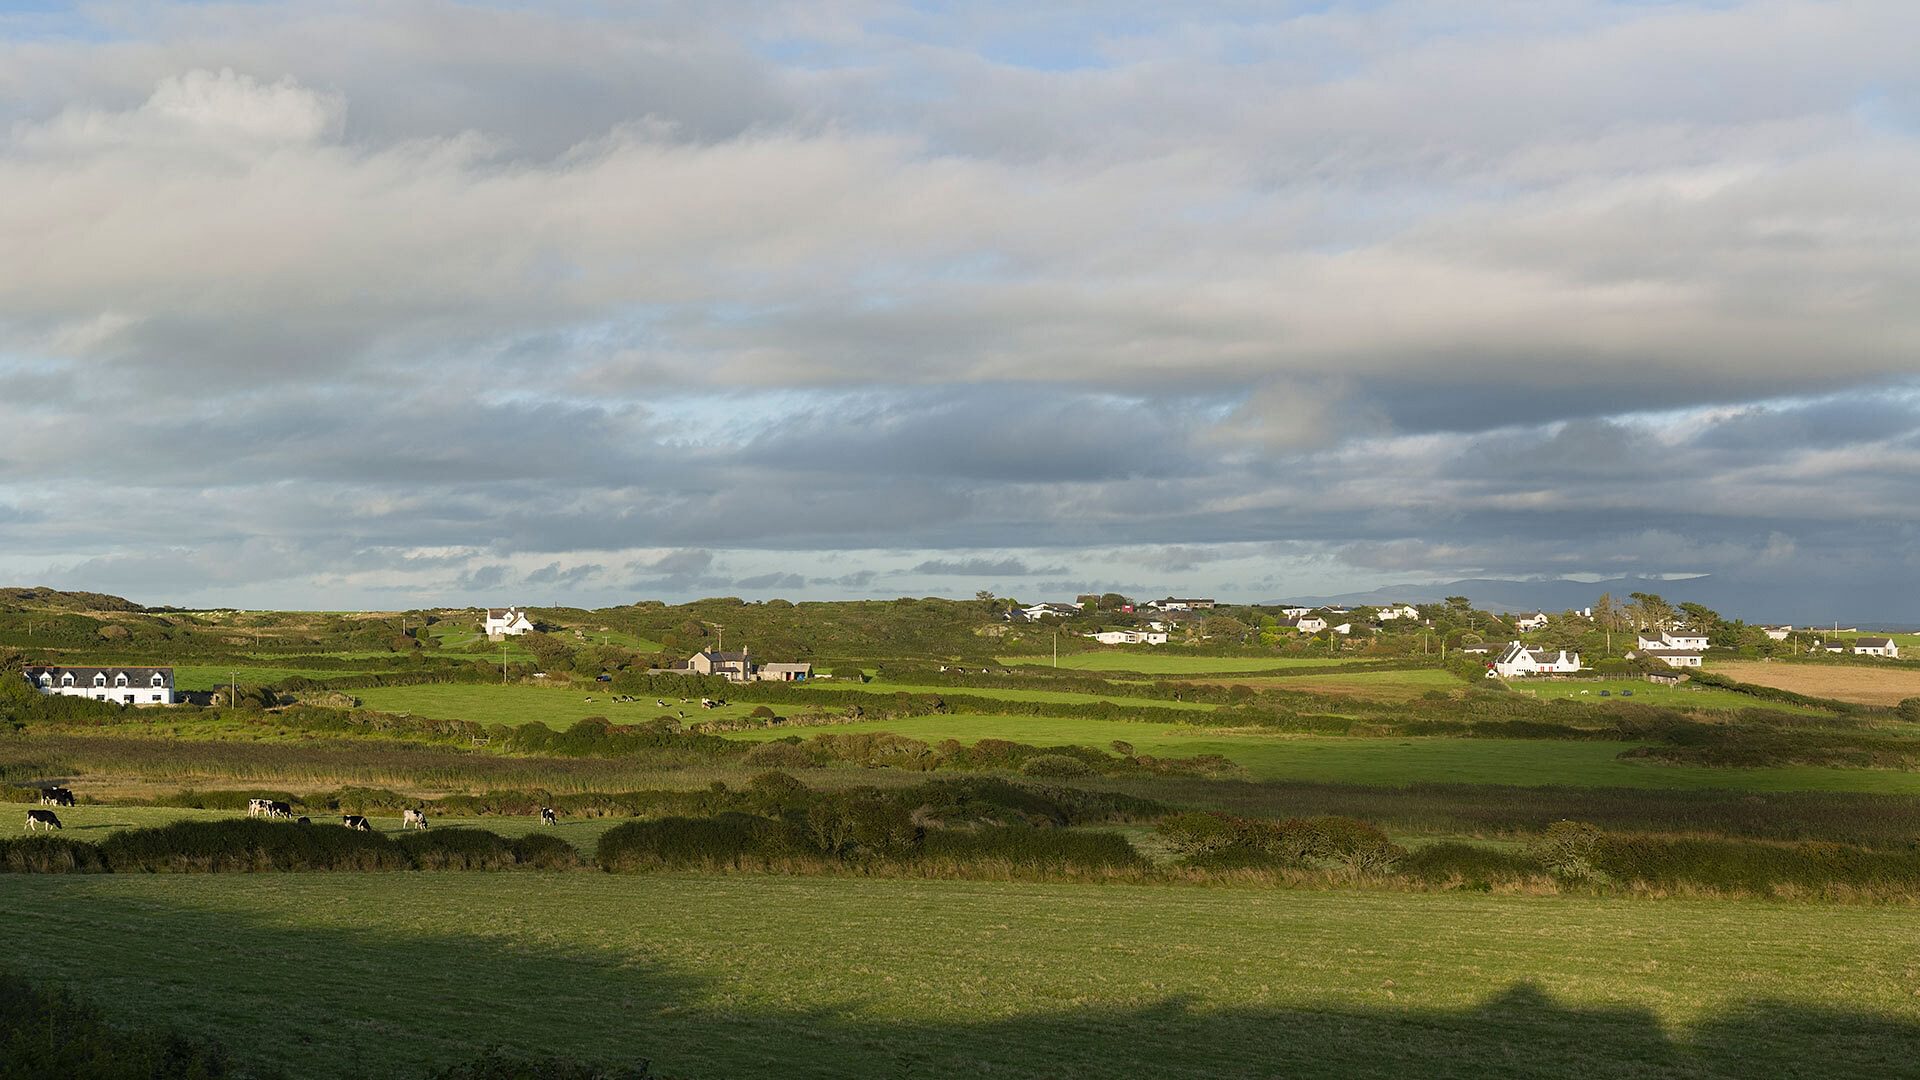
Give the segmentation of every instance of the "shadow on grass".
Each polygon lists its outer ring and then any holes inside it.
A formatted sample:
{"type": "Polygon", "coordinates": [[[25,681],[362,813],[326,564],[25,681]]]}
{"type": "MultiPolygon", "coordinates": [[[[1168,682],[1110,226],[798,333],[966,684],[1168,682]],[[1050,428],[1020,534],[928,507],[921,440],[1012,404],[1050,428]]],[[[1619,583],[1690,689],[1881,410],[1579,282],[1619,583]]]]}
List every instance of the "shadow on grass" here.
{"type": "Polygon", "coordinates": [[[242,913],[96,889],[62,892],[68,881],[41,878],[14,892],[28,918],[0,943],[0,962],[37,980],[64,982],[123,1021],[167,1024],[220,1039],[239,1061],[304,1077],[394,1078],[467,1058],[486,1045],[621,1065],[651,1059],[658,1074],[676,1078],[1029,1078],[1587,1077],[1920,1077],[1920,1025],[1903,1019],[1768,1001],[1748,1001],[1684,1029],[1668,1030],[1650,1008],[1569,1006],[1522,980],[1463,1010],[1330,1001],[1323,1007],[1214,1005],[1171,995],[1137,1007],[1019,1006],[1019,987],[995,987],[971,1014],[992,1015],[994,990],[1004,990],[1009,1015],[988,1019],[903,1018],[901,997],[865,995],[855,970],[834,991],[853,1005],[758,1000],[738,987],[650,961],[643,943],[611,936],[603,950],[530,947],[542,934],[523,905],[509,914],[474,911],[469,926],[444,926],[405,910],[366,910],[326,927],[298,908],[242,913]]]}

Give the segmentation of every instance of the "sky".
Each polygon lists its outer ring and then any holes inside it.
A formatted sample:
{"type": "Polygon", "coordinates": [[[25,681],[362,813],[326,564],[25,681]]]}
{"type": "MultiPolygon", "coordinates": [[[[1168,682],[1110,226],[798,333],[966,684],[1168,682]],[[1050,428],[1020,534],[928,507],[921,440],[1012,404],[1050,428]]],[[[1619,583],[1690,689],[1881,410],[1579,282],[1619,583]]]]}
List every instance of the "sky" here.
{"type": "Polygon", "coordinates": [[[0,581],[117,593],[151,604],[324,608],[786,597],[1213,595],[1250,602],[1464,578],[1710,578],[1748,618],[1920,620],[1920,8],[1908,0],[943,4],[305,2],[301,4],[0,3],[0,581]]]}

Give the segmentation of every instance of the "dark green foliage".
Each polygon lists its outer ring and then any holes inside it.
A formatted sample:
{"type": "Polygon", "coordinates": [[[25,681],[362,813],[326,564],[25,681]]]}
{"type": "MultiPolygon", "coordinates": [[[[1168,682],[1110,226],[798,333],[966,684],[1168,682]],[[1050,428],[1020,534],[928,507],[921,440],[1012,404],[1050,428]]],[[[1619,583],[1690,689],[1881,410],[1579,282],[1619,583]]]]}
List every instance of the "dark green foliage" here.
{"type": "Polygon", "coordinates": [[[1920,722],[1920,696],[1903,699],[1898,705],[1896,711],[1898,716],[1903,720],[1915,722],[1920,722]]]}
{"type": "Polygon", "coordinates": [[[1374,825],[1349,818],[1335,817],[1272,820],[1235,817],[1215,812],[1180,814],[1162,821],[1158,829],[1163,840],[1191,866],[1218,868],[1261,866],[1304,869],[1337,866],[1376,871],[1387,870],[1405,853],[1374,825]]]}
{"type": "Polygon", "coordinates": [[[1546,872],[1568,880],[1585,881],[1600,880],[1605,877],[1599,866],[1606,841],[1605,834],[1596,826],[1589,823],[1564,820],[1554,823],[1528,845],[1526,856],[1546,872]]]}
{"type": "Polygon", "coordinates": [[[532,833],[512,840],[510,846],[515,863],[522,867],[541,870],[560,870],[573,869],[581,865],[581,858],[577,849],[571,844],[557,836],[546,833],[532,833]]]}
{"type": "Polygon", "coordinates": [[[471,828],[426,829],[404,835],[396,841],[412,867],[423,870],[500,870],[514,867],[519,861],[513,845],[495,833],[471,828]]]}
{"type": "Polygon", "coordinates": [[[607,831],[600,837],[596,853],[599,864],[607,870],[623,872],[668,868],[741,867],[744,857],[767,854],[775,848],[773,823],[767,819],[740,813],[728,813],[709,818],[670,817],[656,820],[628,822],[607,831]]]}
{"type": "Polygon", "coordinates": [[[945,860],[960,865],[1000,862],[1027,869],[1058,872],[1087,872],[1114,869],[1140,869],[1149,865],[1124,836],[1114,832],[1043,829],[1015,826],[1004,826],[972,830],[929,830],[925,835],[920,856],[927,860],[945,860]]]}
{"type": "Polygon", "coordinates": [[[1598,867],[1616,880],[1660,886],[1696,886],[1768,896],[1783,886],[1817,890],[1835,886],[1912,895],[1920,886],[1920,849],[1874,851],[1835,843],[1776,844],[1707,838],[1673,838],[1639,835],[1611,835],[1604,838],[1597,859],[1598,867]]]}
{"type": "Polygon", "coordinates": [[[105,872],[107,867],[96,844],[42,833],[0,840],[0,872],[25,873],[70,873],[105,872]]]}
{"type": "Polygon", "coordinates": [[[182,821],[157,828],[130,830],[113,835],[98,845],[106,862],[116,872],[231,872],[341,870],[393,870],[409,868],[410,862],[404,850],[385,835],[355,831],[327,822],[306,826],[280,821],[238,819],[214,821],[182,821]]]}
{"type": "Polygon", "coordinates": [[[1522,853],[1457,842],[1440,842],[1416,848],[1400,859],[1395,867],[1395,872],[1412,880],[1432,884],[1462,883],[1469,888],[1486,888],[1497,882],[1521,880],[1542,873],[1540,864],[1522,853]]]}
{"type": "Polygon", "coordinates": [[[223,1049],[215,1043],[154,1028],[126,1029],[109,1024],[99,1010],[62,990],[38,987],[7,972],[0,972],[0,1080],[211,1080],[240,1075],[223,1049]]]}
{"type": "Polygon", "coordinates": [[[1020,768],[1022,775],[1046,778],[1065,778],[1094,775],[1093,767],[1076,757],[1060,754],[1043,754],[1027,760],[1020,768]]]}

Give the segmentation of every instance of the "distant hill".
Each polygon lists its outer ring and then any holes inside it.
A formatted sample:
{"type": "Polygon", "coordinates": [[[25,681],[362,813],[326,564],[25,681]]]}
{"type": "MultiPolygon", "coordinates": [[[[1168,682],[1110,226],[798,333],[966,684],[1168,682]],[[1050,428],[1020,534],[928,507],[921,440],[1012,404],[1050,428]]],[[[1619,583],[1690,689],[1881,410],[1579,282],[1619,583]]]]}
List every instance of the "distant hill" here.
{"type": "Polygon", "coordinates": [[[1712,574],[1680,580],[1630,576],[1591,582],[1563,579],[1461,579],[1443,583],[1394,585],[1364,592],[1279,598],[1303,603],[1376,606],[1391,602],[1436,603],[1451,595],[1465,595],[1482,609],[1505,612],[1543,610],[1550,612],[1587,607],[1604,592],[1623,602],[1634,591],[1656,593],[1672,603],[1694,602],[1706,605],[1727,617],[1754,623],[1790,622],[1799,625],[1821,625],[1833,622],[1891,630],[1920,623],[1920,607],[1911,582],[1832,585],[1788,574],[1768,583],[1734,580],[1712,574]]]}
{"type": "Polygon", "coordinates": [[[68,611],[103,611],[140,612],[146,610],[142,605],[118,596],[87,592],[65,591],[44,587],[0,587],[0,606],[13,609],[30,607],[68,611]]]}

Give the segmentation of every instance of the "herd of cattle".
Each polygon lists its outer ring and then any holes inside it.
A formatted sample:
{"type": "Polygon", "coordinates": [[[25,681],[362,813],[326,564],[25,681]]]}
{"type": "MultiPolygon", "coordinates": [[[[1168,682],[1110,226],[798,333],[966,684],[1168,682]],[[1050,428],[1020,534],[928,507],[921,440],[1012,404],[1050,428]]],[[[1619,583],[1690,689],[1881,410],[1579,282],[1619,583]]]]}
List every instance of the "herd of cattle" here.
{"type": "MultiPolygon", "coordinates": [[[[248,818],[260,818],[293,820],[302,825],[312,824],[309,817],[301,816],[296,819],[290,803],[262,798],[250,799],[247,812],[248,818]]],[[[25,827],[27,832],[46,831],[65,828],[53,810],[35,809],[27,812],[25,827]]],[[[71,790],[63,787],[51,787],[41,790],[41,806],[75,806],[75,798],[71,790]]],[[[402,811],[402,831],[413,828],[424,830],[429,827],[425,811],[409,808],[402,811]]],[[[372,825],[364,815],[344,814],[340,818],[340,825],[355,831],[372,832],[372,825]]],[[[557,812],[551,807],[538,807],[539,818],[542,825],[557,825],[557,812]]]]}

